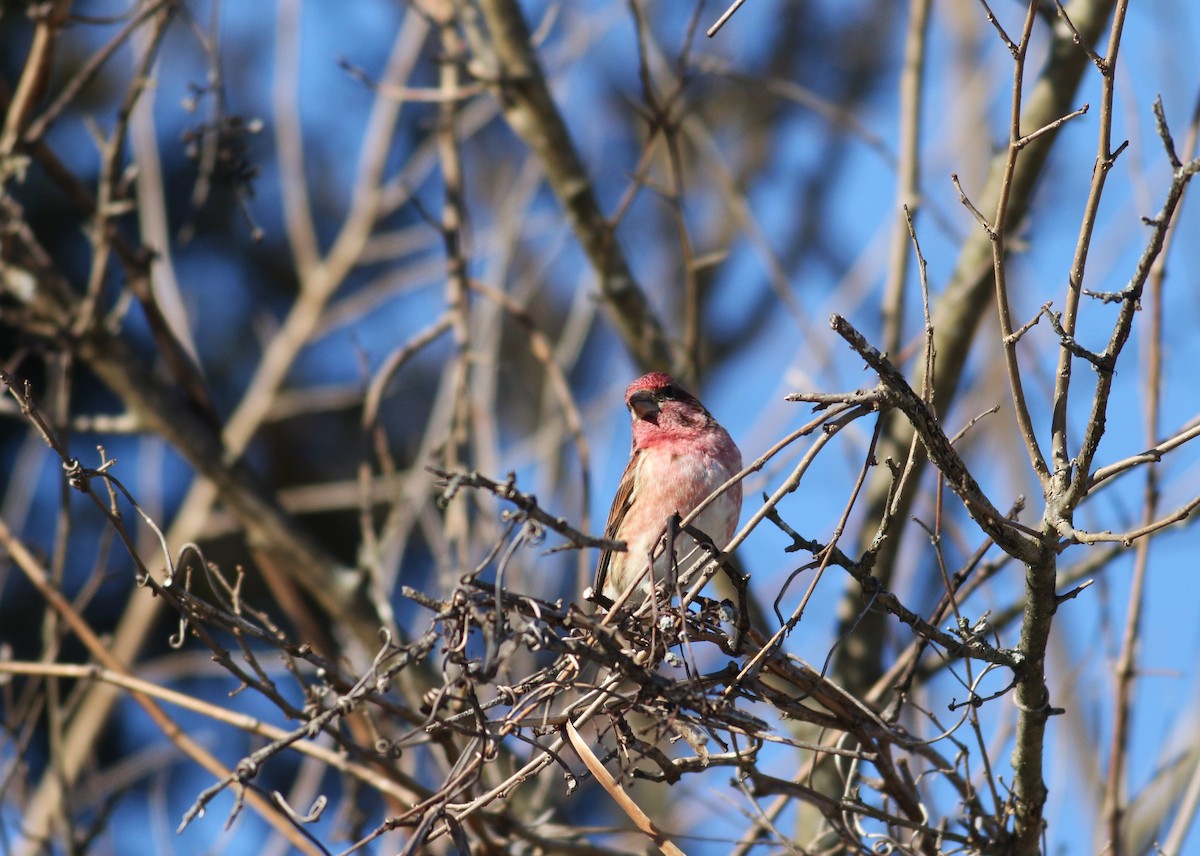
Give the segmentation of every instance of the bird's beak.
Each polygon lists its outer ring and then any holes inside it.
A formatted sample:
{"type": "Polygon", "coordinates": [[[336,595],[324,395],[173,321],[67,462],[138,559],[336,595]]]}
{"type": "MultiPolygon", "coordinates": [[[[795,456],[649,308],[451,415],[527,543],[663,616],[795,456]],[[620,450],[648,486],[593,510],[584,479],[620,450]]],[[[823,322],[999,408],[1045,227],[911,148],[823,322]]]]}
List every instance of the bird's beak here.
{"type": "Polygon", "coordinates": [[[659,404],[653,393],[647,390],[637,390],[629,396],[628,405],[636,419],[651,421],[658,414],[660,409],[659,404]]]}

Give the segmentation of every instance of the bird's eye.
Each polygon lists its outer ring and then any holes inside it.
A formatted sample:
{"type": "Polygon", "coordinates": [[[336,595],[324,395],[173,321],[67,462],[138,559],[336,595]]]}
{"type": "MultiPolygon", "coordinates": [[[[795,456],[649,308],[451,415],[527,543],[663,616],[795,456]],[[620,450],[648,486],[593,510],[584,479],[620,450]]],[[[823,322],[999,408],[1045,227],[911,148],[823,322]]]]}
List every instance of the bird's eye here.
{"type": "Polygon", "coordinates": [[[667,400],[672,400],[679,397],[679,388],[673,385],[667,385],[660,390],[660,398],[667,400]]]}

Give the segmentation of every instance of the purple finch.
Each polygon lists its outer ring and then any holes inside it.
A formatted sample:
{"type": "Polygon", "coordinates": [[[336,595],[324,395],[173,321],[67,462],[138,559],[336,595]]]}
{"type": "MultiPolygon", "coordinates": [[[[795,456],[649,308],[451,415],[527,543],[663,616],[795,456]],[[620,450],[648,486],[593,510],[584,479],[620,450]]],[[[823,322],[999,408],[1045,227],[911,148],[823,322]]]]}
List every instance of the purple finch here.
{"type": "MultiPolygon", "coordinates": [[[[606,552],[601,556],[593,591],[615,602],[636,583],[635,602],[650,592],[655,580],[669,578],[675,564],[669,550],[663,550],[654,562],[653,577],[645,572],[649,557],[674,513],[685,517],[742,468],[741,453],[729,435],[696,398],[664,372],[651,372],[632,382],[626,390],[626,404],[632,417],[632,451],[605,525],[605,537],[627,542],[627,553],[606,552]]],[[[730,541],[738,522],[743,495],[739,482],[714,499],[692,523],[720,548],[730,541]]],[[[676,544],[676,556],[682,560],[696,544],[690,536],[680,534],[676,544]]],[[[695,568],[695,559],[680,566],[681,574],[695,568]]]]}

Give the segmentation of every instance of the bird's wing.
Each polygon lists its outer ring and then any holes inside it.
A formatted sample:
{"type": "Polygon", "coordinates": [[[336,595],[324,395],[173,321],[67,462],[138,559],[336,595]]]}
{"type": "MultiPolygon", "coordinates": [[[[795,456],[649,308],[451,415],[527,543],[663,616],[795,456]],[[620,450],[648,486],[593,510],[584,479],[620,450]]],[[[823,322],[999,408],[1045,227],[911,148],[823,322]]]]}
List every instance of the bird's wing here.
{"type": "MultiPolygon", "coordinates": [[[[632,454],[623,474],[610,509],[604,532],[605,539],[615,539],[622,523],[632,503],[637,465],[641,452],[636,450],[632,454]]],[[[613,552],[606,550],[601,554],[592,591],[598,595],[602,594],[613,552]]]]}

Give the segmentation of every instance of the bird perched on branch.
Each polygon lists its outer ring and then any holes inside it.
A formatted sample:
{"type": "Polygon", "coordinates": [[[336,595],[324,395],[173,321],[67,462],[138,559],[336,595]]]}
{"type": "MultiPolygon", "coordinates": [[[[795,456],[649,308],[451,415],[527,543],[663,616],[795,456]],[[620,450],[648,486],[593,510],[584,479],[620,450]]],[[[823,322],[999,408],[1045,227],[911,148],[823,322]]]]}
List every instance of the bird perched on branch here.
{"type": "MultiPolygon", "coordinates": [[[[668,579],[675,566],[669,550],[662,550],[654,562],[653,579],[646,571],[649,553],[655,549],[672,515],[686,516],[743,467],[740,451],[728,433],[691,393],[664,372],[650,372],[632,382],[626,390],[626,404],[632,419],[632,453],[620,483],[605,527],[605,537],[626,542],[628,550],[623,553],[607,551],[600,558],[593,592],[615,602],[632,586],[638,586],[632,600],[642,600],[657,580],[668,579]]],[[[742,486],[738,482],[713,499],[691,524],[723,548],[736,530],[742,504],[742,486]]],[[[685,575],[703,558],[699,553],[689,560],[696,542],[689,536],[681,533],[675,542],[680,574],[685,575]]]]}

